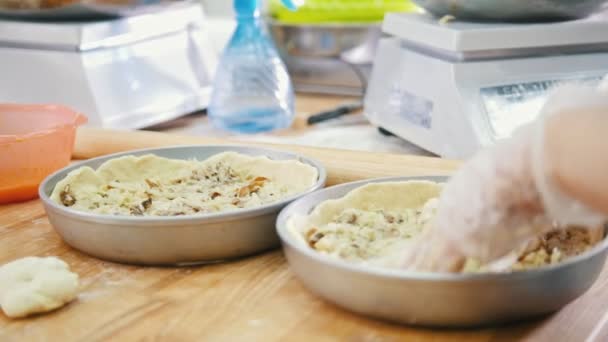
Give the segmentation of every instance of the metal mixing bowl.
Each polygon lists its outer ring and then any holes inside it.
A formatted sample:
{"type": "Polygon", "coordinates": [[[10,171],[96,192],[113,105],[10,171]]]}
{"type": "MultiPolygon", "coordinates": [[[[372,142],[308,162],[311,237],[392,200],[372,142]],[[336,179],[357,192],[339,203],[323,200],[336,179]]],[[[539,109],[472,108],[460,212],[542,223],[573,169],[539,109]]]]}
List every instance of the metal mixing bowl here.
{"type": "Polygon", "coordinates": [[[437,16],[452,15],[459,19],[470,20],[515,21],[539,21],[562,20],[583,18],[601,10],[608,2],[608,0],[413,0],[416,4],[437,16]]]}
{"type": "Polygon", "coordinates": [[[299,197],[323,187],[326,180],[326,173],[321,164],[314,160],[291,153],[261,148],[238,146],[181,146],[150,149],[119,153],[93,159],[67,167],[49,176],[40,186],[39,193],[51,224],[67,244],[79,250],[96,257],[112,261],[137,264],[162,265],[189,264],[215,261],[247,255],[280,246],[274,227],[277,215],[284,206],[299,197]],[[168,217],[137,217],[104,215],[78,211],[57,204],[49,198],[57,182],[66,177],[69,172],[83,166],[89,166],[95,169],[110,159],[128,155],[154,154],[162,157],[178,159],[195,159],[202,160],[224,151],[233,151],[252,156],[263,155],[275,160],[299,160],[316,168],[319,176],[317,182],[305,192],[285,198],[275,203],[253,208],[199,215],[191,215],[168,217]]]}
{"type": "Polygon", "coordinates": [[[351,95],[361,95],[366,87],[377,45],[382,34],[381,28],[379,24],[338,23],[334,24],[286,24],[268,18],[268,28],[293,80],[296,90],[351,95]]]}
{"type": "Polygon", "coordinates": [[[324,299],[357,313],[404,324],[451,327],[475,326],[526,319],[557,311],[581,295],[594,283],[604,266],[608,245],[607,239],[584,254],[569,259],[562,263],[533,270],[507,273],[462,274],[418,273],[389,269],[367,267],[349,263],[319,254],[297,239],[287,227],[287,219],[295,214],[307,215],[322,201],[342,197],[352,190],[371,182],[418,180],[446,181],[446,177],[407,177],[362,181],[335,186],[308,195],[294,202],[282,211],[277,221],[277,229],[290,267],[306,286],[324,299]]]}
{"type": "MultiPolygon", "coordinates": [[[[268,19],[268,26],[271,34],[278,48],[281,53],[288,56],[323,57],[330,57],[339,58],[344,55],[355,49],[365,48],[367,52],[373,54],[376,46],[381,35],[381,28],[379,24],[358,24],[354,23],[334,24],[312,24],[308,25],[300,24],[288,24],[268,19]]],[[[368,64],[372,59],[368,56],[361,61],[368,64]]]]}

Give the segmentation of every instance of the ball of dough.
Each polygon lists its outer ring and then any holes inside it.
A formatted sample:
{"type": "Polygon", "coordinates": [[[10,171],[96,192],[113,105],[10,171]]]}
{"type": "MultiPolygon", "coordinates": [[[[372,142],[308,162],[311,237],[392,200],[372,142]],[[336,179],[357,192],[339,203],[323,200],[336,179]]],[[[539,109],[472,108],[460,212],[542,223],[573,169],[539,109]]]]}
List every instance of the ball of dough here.
{"type": "Polygon", "coordinates": [[[71,272],[68,265],[57,257],[26,257],[8,263],[0,267],[0,306],[5,314],[9,317],[24,317],[31,314],[46,312],[61,307],[75,298],[79,287],[78,275],[71,272]]]}

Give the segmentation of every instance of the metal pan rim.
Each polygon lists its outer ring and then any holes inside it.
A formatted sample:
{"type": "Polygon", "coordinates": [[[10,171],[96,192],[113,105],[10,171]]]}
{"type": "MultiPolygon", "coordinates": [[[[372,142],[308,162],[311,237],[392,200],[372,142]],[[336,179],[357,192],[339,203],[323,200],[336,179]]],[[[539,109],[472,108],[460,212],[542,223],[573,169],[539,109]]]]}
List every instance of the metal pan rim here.
{"type": "Polygon", "coordinates": [[[278,149],[262,147],[231,144],[223,145],[219,144],[213,145],[195,145],[178,145],[132,150],[110,154],[82,161],[63,168],[46,177],[39,187],[38,191],[40,200],[49,208],[62,215],[76,219],[118,226],[127,224],[133,226],[163,225],[170,224],[211,223],[238,220],[258,216],[274,212],[280,208],[300,197],[313,192],[323,187],[327,178],[326,170],[320,162],[314,159],[303,156],[299,154],[278,149]],[[229,151],[247,150],[257,154],[249,154],[251,155],[281,154],[292,159],[298,160],[316,168],[318,173],[317,182],[305,191],[282,199],[276,202],[257,207],[245,209],[197,215],[189,215],[166,217],[145,216],[145,217],[103,215],[70,209],[59,205],[50,199],[47,189],[52,189],[60,179],[56,179],[62,174],[65,174],[80,167],[89,165],[119,157],[136,154],[140,155],[154,152],[172,150],[187,149],[200,148],[222,149],[229,151]]]}

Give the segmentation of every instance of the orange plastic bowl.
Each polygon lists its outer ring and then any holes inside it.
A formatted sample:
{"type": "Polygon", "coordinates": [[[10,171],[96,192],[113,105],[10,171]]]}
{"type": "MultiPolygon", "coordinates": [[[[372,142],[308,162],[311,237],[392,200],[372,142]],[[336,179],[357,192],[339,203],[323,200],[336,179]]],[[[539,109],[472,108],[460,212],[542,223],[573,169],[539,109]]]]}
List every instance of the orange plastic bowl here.
{"type": "Polygon", "coordinates": [[[42,180],[51,173],[69,164],[74,144],[76,127],[87,122],[87,118],[83,115],[63,106],[53,105],[34,105],[0,104],[0,204],[37,198],[37,189],[42,180]]]}

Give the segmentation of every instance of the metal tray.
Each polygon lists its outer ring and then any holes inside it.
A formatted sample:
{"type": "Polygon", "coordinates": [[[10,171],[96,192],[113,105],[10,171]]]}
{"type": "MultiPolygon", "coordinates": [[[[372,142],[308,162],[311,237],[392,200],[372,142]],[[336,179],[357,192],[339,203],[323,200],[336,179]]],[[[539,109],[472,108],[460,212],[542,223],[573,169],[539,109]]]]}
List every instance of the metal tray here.
{"type": "Polygon", "coordinates": [[[322,255],[298,242],[286,225],[287,219],[294,214],[307,215],[322,201],[343,197],[351,190],[372,182],[418,180],[445,181],[447,177],[408,177],[404,178],[392,178],[354,182],[328,188],[308,195],[294,202],[283,210],[277,219],[277,231],[282,241],[284,252],[292,270],[309,289],[328,301],[360,314],[404,324],[447,327],[472,327],[527,319],[557,311],[584,293],[596,280],[605,263],[608,244],[606,239],[588,252],[556,265],[533,270],[507,273],[461,274],[431,273],[418,273],[389,269],[367,267],[351,264],[322,255]]]}
{"type": "Polygon", "coordinates": [[[326,173],[322,165],[317,161],[291,153],[261,148],[225,145],[227,146],[183,146],[140,150],[121,153],[96,158],[67,167],[47,177],[39,187],[39,196],[43,203],[51,224],[67,244],[81,251],[101,259],[124,263],[154,265],[176,265],[211,262],[248,255],[279,246],[279,242],[274,226],[277,215],[284,206],[299,197],[323,187],[326,180],[326,173]],[[55,204],[49,197],[55,185],[71,171],[83,166],[96,168],[109,159],[129,155],[142,155],[152,153],[162,157],[178,159],[188,159],[195,158],[201,160],[225,151],[233,151],[248,155],[263,155],[275,160],[296,159],[313,166],[318,170],[318,181],[306,192],[292,196],[275,203],[253,208],[202,215],[191,215],[172,217],[136,217],[103,215],[77,211],[55,204]]]}
{"type": "Polygon", "coordinates": [[[67,5],[53,8],[35,9],[18,9],[4,8],[0,7],[0,18],[7,18],[17,20],[46,20],[50,21],[61,20],[81,20],[112,19],[156,12],[171,7],[182,6],[194,3],[194,0],[133,0],[124,4],[106,4],[98,2],[94,1],[82,1],[67,5]]]}

